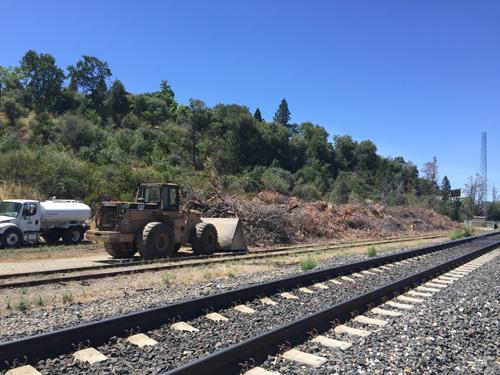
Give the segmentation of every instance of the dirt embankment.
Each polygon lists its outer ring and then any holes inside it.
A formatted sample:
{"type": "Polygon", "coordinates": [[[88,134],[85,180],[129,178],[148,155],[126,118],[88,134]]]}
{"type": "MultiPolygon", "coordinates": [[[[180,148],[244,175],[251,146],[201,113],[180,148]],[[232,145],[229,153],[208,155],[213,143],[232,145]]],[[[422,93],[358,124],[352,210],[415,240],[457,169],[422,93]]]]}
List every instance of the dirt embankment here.
{"type": "Polygon", "coordinates": [[[262,246],[281,243],[308,242],[335,239],[354,239],[382,238],[396,236],[413,235],[457,229],[460,225],[432,210],[409,206],[387,207],[380,204],[353,204],[337,205],[324,201],[306,202],[294,197],[290,198],[277,193],[265,191],[252,198],[239,196],[221,197],[205,200],[206,204],[195,208],[202,209],[204,216],[223,217],[229,217],[235,213],[243,220],[247,244],[254,246],[262,246]]]}

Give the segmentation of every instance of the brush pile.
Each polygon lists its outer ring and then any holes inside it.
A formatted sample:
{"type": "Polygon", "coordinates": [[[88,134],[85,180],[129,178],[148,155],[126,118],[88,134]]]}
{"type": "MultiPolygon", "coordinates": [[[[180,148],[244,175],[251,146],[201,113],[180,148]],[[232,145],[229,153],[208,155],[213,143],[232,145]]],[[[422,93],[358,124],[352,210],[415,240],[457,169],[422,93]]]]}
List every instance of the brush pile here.
{"type": "Polygon", "coordinates": [[[315,242],[334,239],[357,240],[419,234],[456,229],[459,225],[448,218],[428,209],[407,206],[389,207],[378,204],[351,204],[337,205],[323,201],[307,202],[294,197],[287,197],[274,192],[265,191],[252,198],[237,195],[229,196],[197,194],[190,197],[188,208],[200,210],[205,217],[240,217],[244,225],[246,243],[253,246],[268,246],[274,244],[283,244],[299,242],[315,242]]]}

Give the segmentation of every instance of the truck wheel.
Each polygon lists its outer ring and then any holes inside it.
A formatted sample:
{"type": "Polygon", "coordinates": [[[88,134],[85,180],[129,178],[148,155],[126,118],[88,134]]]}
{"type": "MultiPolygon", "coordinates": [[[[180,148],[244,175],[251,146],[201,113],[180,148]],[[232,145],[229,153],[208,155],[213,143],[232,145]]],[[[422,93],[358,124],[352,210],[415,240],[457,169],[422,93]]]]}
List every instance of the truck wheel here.
{"type": "Polygon", "coordinates": [[[171,257],[174,253],[174,233],[171,227],[165,223],[157,222],[151,222],[145,226],[142,232],[142,236],[138,236],[137,245],[138,250],[142,257],[146,259],[153,259],[171,257]]]}
{"type": "Polygon", "coordinates": [[[23,245],[24,241],[22,232],[17,228],[13,227],[6,229],[6,230],[3,234],[0,242],[2,243],[3,247],[11,248],[16,247],[20,247],[23,245]]]}
{"type": "Polygon", "coordinates": [[[132,243],[117,242],[119,243],[104,243],[105,251],[114,258],[122,259],[127,258],[132,258],[137,251],[134,247],[132,243]]]}
{"type": "Polygon", "coordinates": [[[61,234],[59,231],[55,230],[51,230],[42,234],[42,236],[46,243],[50,245],[51,244],[56,244],[59,240],[61,236],[61,234]]]}
{"type": "Polygon", "coordinates": [[[62,236],[64,244],[76,244],[81,242],[83,238],[84,232],[81,227],[77,226],[72,226],[65,230],[62,236]]]}
{"type": "Polygon", "coordinates": [[[195,225],[191,242],[192,247],[193,251],[197,254],[204,255],[209,255],[213,254],[217,246],[218,238],[216,229],[213,224],[205,223],[199,223],[195,225]]]}

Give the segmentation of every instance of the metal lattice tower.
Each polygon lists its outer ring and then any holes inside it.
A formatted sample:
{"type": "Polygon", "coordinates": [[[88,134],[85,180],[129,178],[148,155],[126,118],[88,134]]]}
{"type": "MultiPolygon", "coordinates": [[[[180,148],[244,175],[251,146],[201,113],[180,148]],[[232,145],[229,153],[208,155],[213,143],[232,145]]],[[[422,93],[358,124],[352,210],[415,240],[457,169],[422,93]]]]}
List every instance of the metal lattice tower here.
{"type": "Polygon", "coordinates": [[[482,131],[481,150],[480,170],[481,180],[481,187],[482,191],[481,198],[481,202],[486,203],[488,198],[488,194],[487,171],[487,133],[482,131]]]}

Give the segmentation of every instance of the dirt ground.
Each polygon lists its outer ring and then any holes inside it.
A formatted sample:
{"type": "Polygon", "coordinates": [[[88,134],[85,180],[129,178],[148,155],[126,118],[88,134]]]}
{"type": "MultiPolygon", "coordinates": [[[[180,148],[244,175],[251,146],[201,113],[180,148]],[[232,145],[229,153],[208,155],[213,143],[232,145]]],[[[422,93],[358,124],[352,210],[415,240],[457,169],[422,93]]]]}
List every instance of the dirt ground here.
{"type": "MultiPolygon", "coordinates": [[[[237,275],[249,275],[259,272],[271,272],[279,269],[285,265],[297,265],[297,270],[301,269],[299,263],[309,255],[301,254],[245,261],[238,261],[220,264],[200,266],[163,271],[155,271],[144,273],[118,276],[102,279],[37,286],[11,290],[2,290],[2,298],[0,302],[0,316],[18,308],[22,304],[29,310],[45,310],[71,303],[83,303],[99,299],[108,298],[125,294],[133,295],[145,290],[168,287],[172,285],[193,285],[212,282],[237,275]]],[[[332,251],[316,250],[311,254],[319,266],[323,260],[355,254],[367,254],[367,245],[357,247],[349,248],[340,248],[332,251]]],[[[378,254],[397,249],[414,247],[430,243],[441,242],[448,238],[443,236],[442,238],[410,241],[403,244],[393,243],[377,245],[376,249],[378,254]]]]}

